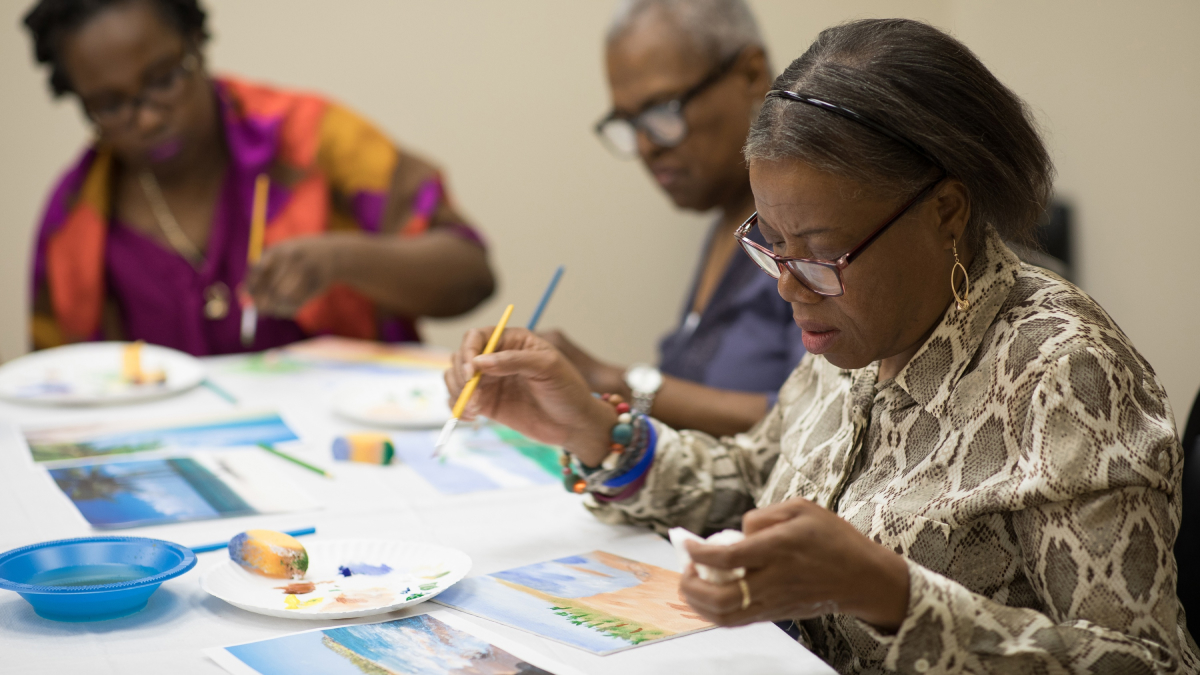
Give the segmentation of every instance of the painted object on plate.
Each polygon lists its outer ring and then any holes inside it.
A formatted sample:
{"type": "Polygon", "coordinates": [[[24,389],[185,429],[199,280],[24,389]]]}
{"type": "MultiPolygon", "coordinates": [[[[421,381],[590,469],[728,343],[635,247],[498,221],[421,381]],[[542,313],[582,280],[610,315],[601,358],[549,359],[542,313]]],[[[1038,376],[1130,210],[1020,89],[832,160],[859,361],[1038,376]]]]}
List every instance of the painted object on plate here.
{"type": "Polygon", "coordinates": [[[131,385],[161,384],[166,382],[166,374],[164,370],[160,369],[148,371],[143,368],[141,354],[144,341],[139,340],[128,344],[123,347],[121,376],[122,380],[131,385]]]}
{"type": "Polygon", "coordinates": [[[302,578],[308,569],[309,559],[304,546],[295,538],[283,533],[269,530],[249,530],[233,537],[229,544],[229,553],[232,560],[253,573],[272,578],[302,578]]]}

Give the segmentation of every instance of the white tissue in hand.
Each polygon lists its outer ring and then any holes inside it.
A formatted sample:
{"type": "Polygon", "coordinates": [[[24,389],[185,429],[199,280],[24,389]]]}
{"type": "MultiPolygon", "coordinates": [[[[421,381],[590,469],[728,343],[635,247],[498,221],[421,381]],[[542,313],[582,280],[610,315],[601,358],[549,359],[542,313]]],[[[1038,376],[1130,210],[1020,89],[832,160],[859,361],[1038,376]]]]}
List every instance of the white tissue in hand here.
{"type": "MultiPolygon", "coordinates": [[[[669,538],[677,553],[681,568],[686,568],[687,564],[693,562],[685,546],[685,542],[690,540],[713,545],[729,545],[743,541],[745,537],[742,532],[735,530],[724,530],[716,533],[704,539],[681,527],[669,529],[669,538]]],[[[697,574],[701,579],[716,584],[725,584],[730,583],[745,577],[745,568],[741,567],[731,570],[721,569],[698,563],[694,563],[697,574]]]]}

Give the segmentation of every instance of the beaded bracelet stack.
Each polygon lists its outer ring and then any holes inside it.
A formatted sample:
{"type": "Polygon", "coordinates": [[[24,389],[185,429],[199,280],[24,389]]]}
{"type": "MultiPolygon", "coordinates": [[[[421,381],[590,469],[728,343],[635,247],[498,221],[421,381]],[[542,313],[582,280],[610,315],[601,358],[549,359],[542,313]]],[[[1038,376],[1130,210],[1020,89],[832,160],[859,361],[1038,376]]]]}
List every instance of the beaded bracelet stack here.
{"type": "MultiPolygon", "coordinates": [[[[645,476],[653,459],[655,440],[654,430],[647,416],[632,414],[629,404],[618,394],[593,394],[598,398],[613,405],[618,415],[618,420],[610,432],[610,451],[599,467],[586,467],[564,451],[560,460],[563,466],[564,486],[569,492],[582,493],[587,490],[589,479],[599,483],[598,488],[625,488],[620,494],[632,493],[644,483],[645,476]]],[[[604,501],[611,500],[594,491],[592,495],[604,501]]]]}

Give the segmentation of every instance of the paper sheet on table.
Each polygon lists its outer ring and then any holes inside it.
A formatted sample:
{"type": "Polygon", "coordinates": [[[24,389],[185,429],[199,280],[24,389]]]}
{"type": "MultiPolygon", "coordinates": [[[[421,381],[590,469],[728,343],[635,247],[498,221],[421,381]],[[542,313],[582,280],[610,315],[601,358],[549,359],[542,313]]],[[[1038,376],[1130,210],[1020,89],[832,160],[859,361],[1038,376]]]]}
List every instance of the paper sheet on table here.
{"type": "Polygon", "coordinates": [[[49,473],[62,492],[71,500],[84,518],[95,528],[111,529],[249,515],[301,511],[317,508],[319,504],[280,474],[282,463],[260,450],[239,450],[135,461],[109,462],[49,469],[49,473]]]}
{"type": "Polygon", "coordinates": [[[216,415],[196,416],[151,420],[142,419],[79,424],[30,426],[22,430],[35,462],[49,462],[103,459],[141,453],[203,448],[226,448],[240,446],[254,446],[259,443],[283,443],[299,440],[275,410],[233,412],[216,415]]]}
{"type": "Polygon", "coordinates": [[[697,615],[679,596],[680,575],[675,572],[601,551],[592,552],[512,569],[490,575],[465,579],[434,598],[433,602],[489,619],[597,654],[607,654],[653,642],[713,628],[712,624],[697,615]]]}
{"type": "Polygon", "coordinates": [[[560,451],[556,448],[533,441],[506,427],[493,423],[459,424],[437,458],[432,455],[439,432],[435,430],[403,432],[392,434],[397,457],[444,494],[463,494],[482,491],[530,487],[539,485],[558,484],[561,480],[560,451]]]}
{"type": "Polygon", "coordinates": [[[294,360],[327,367],[352,367],[372,369],[442,371],[450,366],[450,350],[412,344],[388,344],[370,340],[361,340],[336,336],[321,336],[291,344],[280,350],[294,360]]]}
{"type": "Polygon", "coordinates": [[[205,650],[207,656],[234,675],[360,675],[364,673],[406,673],[424,675],[445,675],[467,672],[495,675],[578,675],[579,671],[557,662],[525,646],[491,632],[472,622],[443,610],[386,622],[319,629],[230,647],[205,650]]]}

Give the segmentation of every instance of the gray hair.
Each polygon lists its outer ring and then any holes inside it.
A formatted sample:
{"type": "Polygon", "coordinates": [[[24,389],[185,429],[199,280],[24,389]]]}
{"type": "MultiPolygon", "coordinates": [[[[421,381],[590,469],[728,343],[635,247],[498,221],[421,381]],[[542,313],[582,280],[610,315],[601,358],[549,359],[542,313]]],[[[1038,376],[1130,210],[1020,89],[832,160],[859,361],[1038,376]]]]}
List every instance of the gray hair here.
{"type": "Polygon", "coordinates": [[[659,11],[674,21],[705,55],[717,61],[730,57],[747,46],[764,47],[764,43],[752,12],[744,0],[622,0],[614,13],[606,38],[609,45],[621,37],[638,19],[652,11],[659,11]]]}
{"type": "MultiPolygon", "coordinates": [[[[822,31],[812,45],[777,78],[772,88],[794,91],[848,108],[916,144],[967,188],[971,204],[966,239],[977,247],[989,223],[1008,241],[1029,242],[1050,195],[1054,174],[1052,162],[1025,103],[997,79],[967,47],[949,35],[923,22],[900,19],[874,19],[851,22],[822,31]]],[[[936,175],[939,168],[903,145],[867,127],[805,103],[768,98],[751,128],[745,148],[746,160],[795,160],[894,195],[911,194],[936,175]]]]}

